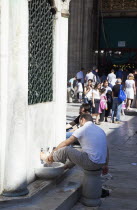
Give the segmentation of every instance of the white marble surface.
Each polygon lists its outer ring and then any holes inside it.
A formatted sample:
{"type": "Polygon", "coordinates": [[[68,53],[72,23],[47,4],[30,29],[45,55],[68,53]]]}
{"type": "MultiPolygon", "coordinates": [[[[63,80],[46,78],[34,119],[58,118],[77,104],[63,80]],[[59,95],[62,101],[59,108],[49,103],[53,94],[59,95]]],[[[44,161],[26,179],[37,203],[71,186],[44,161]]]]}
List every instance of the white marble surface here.
{"type": "MultiPolygon", "coordinates": [[[[24,0],[20,1],[20,0],[14,1],[6,1],[9,8],[9,19],[7,20],[8,24],[8,31],[9,33],[6,41],[8,44],[8,53],[7,55],[8,59],[8,63],[7,74],[5,78],[5,82],[7,82],[7,93],[4,88],[2,91],[7,98],[7,107],[5,107],[7,114],[7,120],[5,124],[3,124],[6,130],[6,137],[4,136],[6,145],[5,150],[5,155],[4,186],[4,190],[7,191],[13,190],[19,188],[23,188],[23,186],[26,182],[26,177],[27,173],[26,168],[26,144],[27,138],[26,140],[27,128],[27,99],[28,85],[27,81],[28,75],[28,58],[27,54],[28,46],[28,23],[27,2],[24,0]]],[[[4,69],[1,70],[4,71],[4,69]]]]}
{"type": "Polygon", "coordinates": [[[34,168],[39,167],[41,163],[39,158],[40,148],[50,147],[50,150],[63,140],[65,140],[66,113],[66,95],[67,73],[67,56],[68,34],[68,19],[61,16],[61,1],[59,1],[55,3],[58,8],[57,13],[55,17],[54,24],[54,35],[53,40],[54,38],[53,59],[53,102],[43,103],[42,104],[30,105],[28,108],[28,147],[27,145],[28,151],[28,170],[27,168],[28,174],[28,182],[34,179],[34,168]]]}
{"type": "Polygon", "coordinates": [[[40,149],[48,147],[51,149],[61,141],[65,139],[66,106],[66,95],[67,73],[67,58],[68,36],[68,19],[61,16],[62,1],[55,1],[57,12],[54,22],[54,37],[53,60],[53,102],[44,103],[28,106],[28,1],[24,0],[16,0],[12,1],[8,0],[1,0],[2,5],[1,18],[2,23],[1,26],[1,67],[0,76],[1,82],[0,91],[1,101],[0,121],[1,125],[0,130],[0,149],[1,153],[0,170],[0,186],[1,184],[0,192],[4,189],[5,191],[14,190],[26,185],[26,182],[30,182],[35,178],[34,169],[40,165],[40,149]]]}

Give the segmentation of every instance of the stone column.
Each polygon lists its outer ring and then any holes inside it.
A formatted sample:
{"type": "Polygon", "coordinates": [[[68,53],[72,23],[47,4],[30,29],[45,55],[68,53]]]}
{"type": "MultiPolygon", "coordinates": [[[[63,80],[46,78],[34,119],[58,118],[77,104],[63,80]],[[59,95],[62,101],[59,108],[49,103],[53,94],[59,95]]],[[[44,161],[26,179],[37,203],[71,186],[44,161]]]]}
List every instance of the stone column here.
{"type": "Polygon", "coordinates": [[[9,27],[8,23],[9,19],[9,7],[8,0],[1,0],[0,3],[0,56],[1,54],[0,59],[0,194],[2,191],[3,187],[4,173],[5,155],[6,134],[7,113],[7,94],[6,96],[7,90],[7,83],[8,65],[8,41],[9,27]],[[1,10],[1,6],[2,4],[2,8],[1,10]]]}
{"type": "Polygon", "coordinates": [[[1,93],[4,98],[5,103],[6,101],[5,108],[3,102],[1,107],[2,117],[1,119],[2,123],[2,140],[6,150],[2,153],[5,154],[4,167],[3,166],[4,172],[2,172],[3,176],[3,195],[8,196],[17,196],[24,195],[28,193],[27,187],[26,170],[27,163],[26,158],[26,152],[27,114],[27,110],[28,74],[28,1],[24,0],[2,0],[1,5],[1,19],[2,23],[1,32],[3,36],[5,29],[7,33],[5,33],[6,37],[2,37],[6,45],[1,45],[1,50],[4,54],[1,60],[2,64],[1,75],[2,86],[1,87],[1,93]],[[6,20],[6,30],[5,27],[5,18],[6,20]],[[3,113],[7,113],[5,117],[3,113]]]}
{"type": "Polygon", "coordinates": [[[82,65],[82,56],[83,30],[84,30],[83,25],[83,13],[85,0],[72,0],[70,4],[70,10],[69,29],[69,33],[68,52],[68,74],[69,78],[75,76],[77,72],[81,69],[82,65]]]}
{"type": "Polygon", "coordinates": [[[83,14],[84,18],[83,29],[83,44],[82,65],[87,69],[91,68],[95,65],[97,65],[96,54],[95,55],[95,50],[98,49],[98,29],[99,31],[98,20],[99,17],[98,12],[98,1],[94,0],[85,0],[84,8],[84,12],[83,14]]]}
{"type": "Polygon", "coordinates": [[[92,55],[92,62],[93,66],[96,65],[97,67],[98,63],[98,54],[95,54],[95,50],[98,50],[99,46],[99,1],[94,0],[93,2],[93,6],[92,21],[93,24],[91,25],[93,26],[92,28],[93,32],[92,41],[92,50],[93,48],[92,55]]]}
{"type": "Polygon", "coordinates": [[[93,57],[92,59],[93,51],[93,41],[94,43],[93,36],[93,24],[94,26],[93,17],[93,0],[85,0],[84,4],[83,21],[83,37],[82,46],[83,44],[82,49],[82,63],[83,67],[87,69],[92,67],[93,57]]]}
{"type": "Polygon", "coordinates": [[[98,41],[98,11],[98,1],[96,0],[76,0],[71,2],[70,10],[69,31],[69,35],[68,66],[68,74],[69,78],[75,76],[78,71],[83,67],[87,70],[88,69],[93,67],[93,65],[97,64],[97,62],[94,51],[96,50],[98,41]]]}
{"type": "Polygon", "coordinates": [[[55,4],[57,11],[54,23],[54,48],[53,55],[54,53],[53,62],[54,63],[53,68],[55,73],[54,76],[54,89],[55,95],[54,100],[56,104],[56,107],[58,107],[58,112],[57,110],[55,118],[56,136],[56,144],[60,143],[63,140],[65,140],[65,133],[66,127],[65,129],[66,123],[65,125],[66,119],[66,97],[67,91],[63,91],[61,90],[66,90],[67,84],[67,70],[68,42],[68,26],[69,8],[69,4],[70,0],[67,0],[63,2],[62,0],[55,0],[55,4]],[[61,113],[65,113],[62,117],[61,113]],[[60,117],[62,118],[59,122],[60,117]],[[60,92],[61,93],[63,94],[61,96],[60,92]]]}

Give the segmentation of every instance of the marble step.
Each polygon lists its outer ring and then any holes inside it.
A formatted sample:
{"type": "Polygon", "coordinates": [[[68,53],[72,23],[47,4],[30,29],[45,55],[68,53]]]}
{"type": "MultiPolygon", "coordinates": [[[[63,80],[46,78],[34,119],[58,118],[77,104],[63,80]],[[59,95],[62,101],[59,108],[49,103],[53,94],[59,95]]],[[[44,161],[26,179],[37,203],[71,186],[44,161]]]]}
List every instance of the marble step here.
{"type": "Polygon", "coordinates": [[[78,200],[80,196],[81,192],[81,181],[83,176],[83,172],[79,168],[75,167],[74,168],[68,171],[64,175],[64,177],[60,177],[60,181],[59,179],[55,181],[50,181],[46,183],[43,183],[46,181],[38,180],[33,183],[28,187],[30,191],[29,195],[21,198],[11,199],[6,202],[4,202],[0,201],[0,209],[2,210],[6,209],[7,210],[13,209],[14,210],[54,210],[70,210],[75,204],[78,200]]]}

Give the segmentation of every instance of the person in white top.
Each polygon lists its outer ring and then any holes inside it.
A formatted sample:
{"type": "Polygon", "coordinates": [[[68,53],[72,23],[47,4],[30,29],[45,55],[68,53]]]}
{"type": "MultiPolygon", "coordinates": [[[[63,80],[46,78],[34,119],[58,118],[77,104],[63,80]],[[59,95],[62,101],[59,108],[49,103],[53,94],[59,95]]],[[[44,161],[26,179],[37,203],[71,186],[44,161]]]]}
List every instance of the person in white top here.
{"type": "Polygon", "coordinates": [[[112,88],[115,84],[116,86],[117,79],[115,78],[114,79],[113,78],[111,82],[112,88]]]}
{"type": "Polygon", "coordinates": [[[92,101],[91,103],[92,97],[92,93],[93,89],[92,86],[93,80],[89,79],[88,81],[88,85],[84,87],[84,103],[86,103],[90,104],[91,107],[92,103],[92,101]]]}
{"type": "Polygon", "coordinates": [[[72,103],[73,99],[73,98],[75,94],[76,87],[74,86],[74,82],[76,79],[76,77],[73,77],[75,78],[71,78],[68,82],[67,93],[67,101],[68,103],[72,103]]]}
{"type": "Polygon", "coordinates": [[[93,105],[92,110],[92,116],[96,116],[96,121],[94,122],[98,125],[100,125],[99,120],[99,109],[100,99],[100,95],[101,83],[96,83],[92,92],[92,101],[93,105]]]}
{"type": "Polygon", "coordinates": [[[96,78],[94,74],[89,70],[86,75],[85,78],[85,83],[88,83],[89,80],[93,80],[93,82],[96,82],[96,78]]]}
{"type": "Polygon", "coordinates": [[[78,78],[74,77],[70,79],[69,82],[71,88],[74,89],[74,81],[78,78]]]}
{"type": "Polygon", "coordinates": [[[134,98],[135,93],[136,95],[136,89],[135,85],[134,76],[133,74],[129,74],[128,77],[128,78],[125,82],[125,91],[127,98],[127,110],[129,110],[131,105],[131,102],[134,98]]]}
{"type": "Polygon", "coordinates": [[[79,71],[76,75],[77,80],[79,80],[80,79],[82,84],[84,84],[84,75],[83,71],[84,73],[84,68],[82,68],[81,71],[79,71]]]}
{"type": "MultiPolygon", "coordinates": [[[[112,81],[116,80],[116,75],[114,74],[114,70],[112,68],[110,75],[109,73],[107,79],[110,84],[112,84],[112,81]]],[[[113,85],[114,85],[114,84],[113,83],[113,85]]]]}
{"type": "Polygon", "coordinates": [[[83,87],[80,79],[78,79],[77,88],[77,94],[78,102],[82,102],[82,101],[83,87]]]}
{"type": "Polygon", "coordinates": [[[65,163],[66,162],[65,168],[69,168],[72,164],[75,164],[81,167],[85,170],[97,170],[102,168],[105,169],[106,173],[108,172],[108,168],[109,154],[107,145],[107,141],[105,132],[100,128],[94,124],[92,122],[92,118],[90,114],[84,114],[80,116],[80,128],[76,130],[70,138],[60,143],[47,158],[43,152],[41,152],[40,156],[43,161],[48,162],[54,162],[52,161],[65,163]],[[68,146],[71,145],[78,140],[82,148],[82,151],[79,151],[71,147],[68,146]],[[71,162],[66,163],[67,159],[71,162]]]}
{"type": "Polygon", "coordinates": [[[106,79],[103,83],[102,89],[103,88],[105,88],[106,92],[105,90],[105,95],[108,91],[112,91],[112,88],[108,86],[108,81],[106,79]]]}

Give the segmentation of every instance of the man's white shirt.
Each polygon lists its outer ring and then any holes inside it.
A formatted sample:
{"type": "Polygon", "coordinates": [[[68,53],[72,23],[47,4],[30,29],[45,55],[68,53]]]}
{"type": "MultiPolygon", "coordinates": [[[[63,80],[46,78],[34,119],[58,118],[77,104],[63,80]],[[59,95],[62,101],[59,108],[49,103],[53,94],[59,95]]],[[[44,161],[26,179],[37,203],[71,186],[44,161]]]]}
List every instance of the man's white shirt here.
{"type": "Polygon", "coordinates": [[[89,79],[93,80],[95,83],[96,78],[94,74],[91,72],[87,74],[86,73],[85,79],[87,83],[89,79]]]}
{"type": "Polygon", "coordinates": [[[114,73],[110,73],[110,75],[109,73],[107,79],[110,84],[111,84],[111,83],[115,78],[116,80],[116,75],[114,73]]]}
{"type": "Polygon", "coordinates": [[[107,144],[106,135],[104,131],[100,128],[94,124],[90,121],[89,121],[85,123],[84,126],[81,127],[74,132],[73,135],[74,136],[77,138],[82,148],[82,151],[86,152],[88,155],[90,160],[95,163],[99,164],[103,164],[106,163],[107,151],[107,144]]]}

